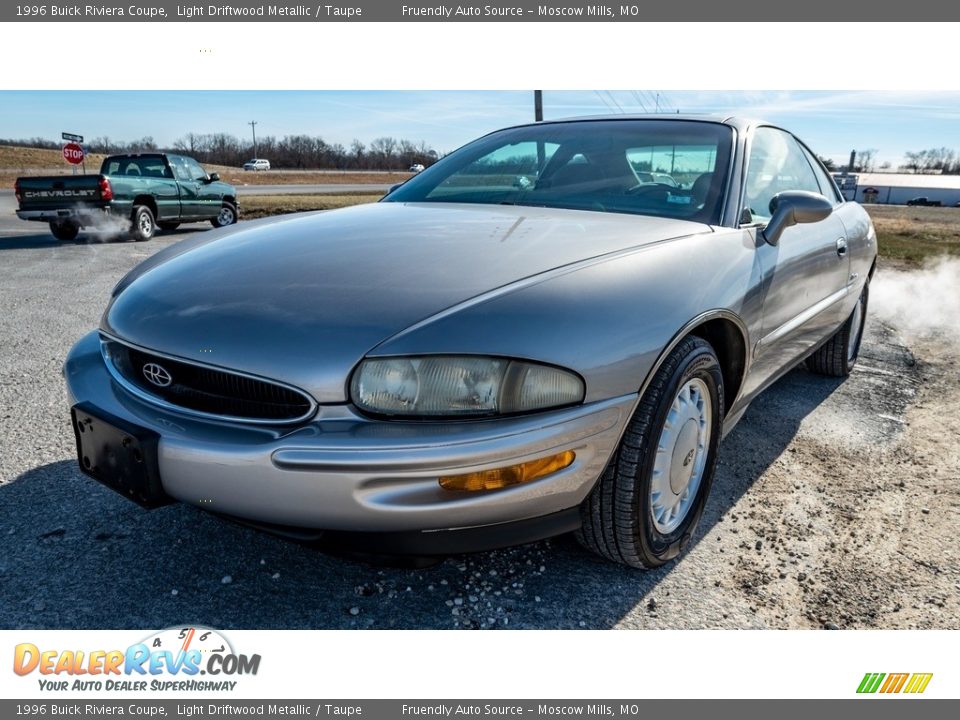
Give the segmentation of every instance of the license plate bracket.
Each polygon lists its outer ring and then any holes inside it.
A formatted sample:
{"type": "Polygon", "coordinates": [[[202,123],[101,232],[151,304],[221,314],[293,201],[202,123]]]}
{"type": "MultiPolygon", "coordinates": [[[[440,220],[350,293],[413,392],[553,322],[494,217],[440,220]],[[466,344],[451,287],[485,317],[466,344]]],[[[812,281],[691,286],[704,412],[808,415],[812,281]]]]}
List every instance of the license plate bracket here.
{"type": "Polygon", "coordinates": [[[78,462],[83,473],[145,508],[155,508],[174,502],[164,491],[160,479],[158,453],[160,434],[126,421],[87,403],[80,403],[71,408],[72,423],[76,439],[78,462]]]}

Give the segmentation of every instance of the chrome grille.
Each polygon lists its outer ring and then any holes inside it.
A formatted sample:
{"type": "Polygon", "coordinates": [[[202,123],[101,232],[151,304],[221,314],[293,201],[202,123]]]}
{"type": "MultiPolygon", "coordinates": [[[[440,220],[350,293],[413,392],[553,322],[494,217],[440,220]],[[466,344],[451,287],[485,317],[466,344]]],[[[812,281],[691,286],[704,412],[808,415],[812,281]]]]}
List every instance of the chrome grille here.
{"type": "Polygon", "coordinates": [[[309,418],[315,412],[315,403],[305,394],[291,387],[231,371],[163,356],[102,336],[104,356],[115,377],[136,394],[185,411],[219,419],[229,419],[262,423],[291,423],[309,418]],[[159,366],[167,375],[159,374],[159,382],[170,381],[165,385],[149,381],[147,375],[152,375],[156,381],[158,373],[144,370],[146,366],[159,366]]]}

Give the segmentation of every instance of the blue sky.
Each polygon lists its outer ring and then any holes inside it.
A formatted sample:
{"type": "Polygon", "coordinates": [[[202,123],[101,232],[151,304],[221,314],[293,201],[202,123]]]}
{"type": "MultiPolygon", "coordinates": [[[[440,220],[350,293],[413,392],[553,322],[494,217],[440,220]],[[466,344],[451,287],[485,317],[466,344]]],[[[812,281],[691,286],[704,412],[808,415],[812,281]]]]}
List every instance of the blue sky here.
{"type": "MultiPolygon", "coordinates": [[[[440,151],[448,151],[489,130],[533,119],[532,92],[505,91],[0,91],[0,138],[42,137],[57,140],[64,129],[92,138],[101,135],[124,141],[149,135],[163,146],[188,133],[226,132],[246,138],[250,134],[249,120],[258,120],[257,136],[302,133],[322,136],[327,142],[348,145],[354,137],[366,142],[385,135],[425,142],[440,151]]],[[[898,164],[906,151],[943,146],[960,149],[960,92],[663,91],[649,90],[592,91],[544,91],[545,118],[653,109],[659,96],[661,111],[734,114],[763,118],[789,128],[823,156],[845,161],[851,149],[877,149],[878,160],[898,164]]]]}

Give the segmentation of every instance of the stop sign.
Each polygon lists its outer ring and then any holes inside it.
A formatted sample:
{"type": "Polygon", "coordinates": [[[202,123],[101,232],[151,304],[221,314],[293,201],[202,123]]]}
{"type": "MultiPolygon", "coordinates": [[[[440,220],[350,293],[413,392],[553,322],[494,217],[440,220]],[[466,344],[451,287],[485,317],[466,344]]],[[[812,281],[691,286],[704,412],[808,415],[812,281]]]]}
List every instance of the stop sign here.
{"type": "Polygon", "coordinates": [[[84,158],[84,153],[83,149],[79,144],[73,143],[69,143],[64,145],[62,153],[64,158],[67,162],[75,165],[83,162],[84,158]]]}

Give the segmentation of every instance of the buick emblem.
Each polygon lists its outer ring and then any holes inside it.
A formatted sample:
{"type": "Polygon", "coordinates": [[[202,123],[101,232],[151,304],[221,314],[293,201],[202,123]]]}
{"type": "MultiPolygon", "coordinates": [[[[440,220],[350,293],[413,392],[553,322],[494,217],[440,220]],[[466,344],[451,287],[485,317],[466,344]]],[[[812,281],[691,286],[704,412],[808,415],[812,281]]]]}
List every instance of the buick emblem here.
{"type": "Polygon", "coordinates": [[[172,381],[172,377],[166,369],[159,365],[154,363],[149,363],[144,365],[142,371],[147,380],[157,387],[166,387],[170,385],[172,381]]]}

